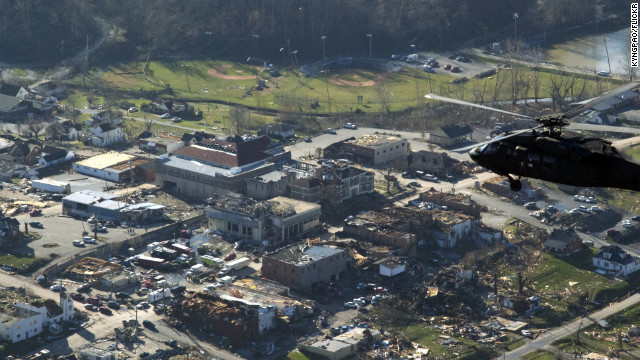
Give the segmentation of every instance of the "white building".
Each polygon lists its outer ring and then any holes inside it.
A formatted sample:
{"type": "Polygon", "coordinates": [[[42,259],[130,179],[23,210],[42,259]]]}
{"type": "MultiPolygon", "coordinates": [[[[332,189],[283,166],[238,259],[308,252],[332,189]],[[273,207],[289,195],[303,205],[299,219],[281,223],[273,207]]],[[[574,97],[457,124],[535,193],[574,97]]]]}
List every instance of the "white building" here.
{"type": "Polygon", "coordinates": [[[121,128],[115,127],[109,123],[103,123],[101,124],[96,124],[90,128],[90,132],[94,135],[91,138],[92,145],[101,147],[105,147],[115,143],[121,142],[125,141],[125,136],[122,132],[121,128]]]}
{"type": "Polygon", "coordinates": [[[473,217],[465,214],[446,211],[432,211],[433,217],[436,227],[428,231],[440,248],[453,248],[459,240],[469,235],[473,227],[476,222],[473,217]]]}
{"type": "Polygon", "coordinates": [[[605,246],[600,248],[600,252],[593,258],[593,265],[606,272],[611,273],[617,276],[625,276],[636,271],[640,268],[640,258],[628,254],[618,246],[610,245],[612,246],[605,246]]]}
{"type": "Polygon", "coordinates": [[[17,303],[13,305],[12,311],[8,313],[0,314],[0,338],[7,341],[16,342],[26,340],[39,334],[48,327],[56,327],[56,324],[62,321],[67,321],[72,319],[74,315],[74,310],[73,301],[65,295],[61,294],[59,304],[62,312],[54,316],[50,316],[45,305],[38,307],[23,303],[17,303]]]}
{"type": "Polygon", "coordinates": [[[406,264],[398,258],[389,257],[391,258],[382,259],[379,263],[379,274],[388,277],[393,277],[406,271],[406,264]]]}
{"type": "Polygon", "coordinates": [[[265,332],[275,328],[276,326],[276,321],[277,307],[273,306],[265,305],[248,301],[249,300],[242,299],[227,295],[220,295],[220,298],[224,299],[228,301],[239,303],[242,307],[249,308],[257,308],[258,314],[258,332],[261,336],[265,332]]]}
{"type": "Polygon", "coordinates": [[[114,360],[116,359],[114,351],[108,351],[96,348],[87,348],[79,351],[79,360],[114,360]]]}
{"type": "Polygon", "coordinates": [[[131,167],[129,163],[133,166],[134,161],[137,164],[135,156],[112,151],[107,153],[99,155],[77,162],[73,164],[73,170],[79,173],[115,182],[120,182],[126,177],[130,175],[131,167]]]}

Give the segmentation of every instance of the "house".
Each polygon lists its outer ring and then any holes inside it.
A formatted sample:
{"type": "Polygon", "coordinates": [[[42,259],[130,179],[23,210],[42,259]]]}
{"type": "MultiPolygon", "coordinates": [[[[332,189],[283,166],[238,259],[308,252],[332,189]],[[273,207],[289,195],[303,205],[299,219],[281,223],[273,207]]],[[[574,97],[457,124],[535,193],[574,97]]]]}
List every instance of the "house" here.
{"type": "Polygon", "coordinates": [[[99,124],[95,124],[89,128],[92,135],[91,140],[91,144],[95,146],[104,147],[111,145],[115,143],[121,142],[125,141],[125,135],[120,127],[116,127],[110,123],[103,123],[99,124]]]}
{"type": "Polygon", "coordinates": [[[599,249],[599,253],[593,258],[593,265],[597,267],[598,269],[607,273],[613,274],[616,276],[625,276],[637,271],[640,267],[640,258],[627,253],[619,247],[614,245],[604,246],[599,249]]]}
{"type": "Polygon", "coordinates": [[[32,103],[26,100],[20,99],[14,96],[0,94],[0,118],[5,118],[10,120],[20,118],[18,117],[26,116],[27,113],[31,111],[32,103]]]}
{"type": "Polygon", "coordinates": [[[61,329],[59,323],[63,321],[70,321],[74,316],[74,302],[65,294],[61,292],[59,303],[51,300],[29,304],[23,303],[16,303],[11,307],[9,312],[0,314],[0,338],[13,343],[32,338],[36,336],[46,329],[61,329]]]}
{"type": "Polygon", "coordinates": [[[522,295],[518,295],[506,296],[500,295],[499,297],[500,305],[509,309],[511,309],[519,313],[525,313],[529,314],[533,313],[537,311],[541,308],[541,298],[536,295],[528,297],[522,295]]]}
{"type": "Polygon", "coordinates": [[[31,90],[39,95],[44,96],[54,96],[60,94],[62,90],[54,81],[48,80],[44,80],[42,81],[30,86],[31,90]]]}
{"type": "Polygon", "coordinates": [[[471,137],[473,130],[470,126],[466,125],[447,125],[437,129],[430,133],[428,141],[434,144],[444,147],[450,147],[464,142],[468,139],[472,139],[471,137]]]}
{"type": "Polygon", "coordinates": [[[60,139],[75,140],[80,140],[84,138],[85,132],[81,124],[74,124],[71,120],[67,120],[59,123],[57,122],[49,126],[51,127],[55,127],[55,129],[52,129],[51,133],[57,132],[56,137],[60,139]]]}
{"type": "Polygon", "coordinates": [[[377,166],[389,163],[401,158],[406,157],[409,151],[409,144],[407,140],[396,135],[374,134],[369,135],[364,135],[360,138],[356,139],[351,138],[331,145],[324,149],[323,153],[325,158],[334,159],[347,159],[361,164],[377,166]]]}
{"type": "Polygon", "coordinates": [[[436,242],[440,248],[444,248],[449,249],[455,247],[456,243],[463,238],[467,237],[478,221],[475,217],[465,214],[448,211],[434,209],[429,211],[432,213],[433,225],[425,232],[436,242]]]}
{"type": "Polygon", "coordinates": [[[317,229],[320,225],[319,218],[321,209],[320,205],[305,202],[279,196],[267,201],[258,201],[244,195],[228,192],[221,195],[216,195],[209,199],[210,206],[206,209],[206,215],[209,220],[210,228],[230,235],[235,237],[259,241],[281,242],[300,237],[317,229]]]}
{"type": "Polygon", "coordinates": [[[339,160],[337,161],[326,161],[321,166],[316,168],[313,175],[307,175],[292,182],[289,186],[291,198],[318,203],[319,202],[325,200],[335,204],[339,204],[345,201],[360,195],[374,192],[374,174],[351,165],[346,161],[339,160]]]}
{"type": "Polygon", "coordinates": [[[0,94],[14,97],[21,100],[26,100],[29,96],[29,91],[22,87],[18,85],[8,84],[9,83],[0,82],[0,94]]]}
{"type": "Polygon", "coordinates": [[[273,137],[281,138],[282,139],[286,139],[291,137],[295,137],[295,131],[294,127],[288,124],[283,124],[273,123],[265,126],[261,131],[268,136],[273,137]]]}
{"type": "Polygon", "coordinates": [[[347,262],[349,257],[346,251],[337,247],[313,245],[309,246],[306,241],[284,247],[274,253],[263,256],[261,271],[263,276],[304,292],[311,292],[323,284],[328,284],[346,276],[347,262]]]}
{"type": "Polygon", "coordinates": [[[184,144],[185,146],[192,145],[196,145],[198,144],[205,139],[215,139],[215,135],[203,132],[204,131],[196,131],[193,133],[187,133],[183,134],[181,140],[184,144]]]}
{"type": "Polygon", "coordinates": [[[583,245],[582,240],[576,232],[572,229],[568,229],[564,230],[560,229],[554,229],[548,239],[544,244],[544,248],[551,253],[561,255],[567,255],[582,249],[583,245]]]}
{"type": "Polygon", "coordinates": [[[75,154],[65,149],[62,149],[49,146],[45,146],[42,150],[40,154],[40,158],[38,160],[38,165],[41,167],[46,167],[63,163],[64,162],[71,161],[75,156],[75,154]]]}

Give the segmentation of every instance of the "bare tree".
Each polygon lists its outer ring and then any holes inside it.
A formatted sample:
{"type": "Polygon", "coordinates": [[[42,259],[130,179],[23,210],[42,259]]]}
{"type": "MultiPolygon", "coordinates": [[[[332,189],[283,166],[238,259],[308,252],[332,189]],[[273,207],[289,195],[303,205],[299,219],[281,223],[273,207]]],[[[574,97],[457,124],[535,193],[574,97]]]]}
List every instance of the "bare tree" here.
{"type": "Polygon", "coordinates": [[[492,98],[493,103],[496,103],[501,92],[503,86],[507,78],[506,74],[503,70],[501,72],[499,68],[495,75],[496,81],[496,82],[494,90],[493,99],[492,98]]]}
{"type": "MultiPolygon", "coordinates": [[[[29,118],[23,121],[21,125],[25,126],[21,135],[25,136],[32,137],[37,141],[38,141],[40,133],[48,124],[44,118],[38,118],[32,117],[34,118],[29,118]]],[[[23,127],[19,126],[19,129],[23,127]]]]}
{"type": "Polygon", "coordinates": [[[55,121],[45,128],[45,138],[47,139],[56,140],[60,140],[62,137],[64,129],[60,122],[55,121]]]}
{"type": "Polygon", "coordinates": [[[154,125],[153,119],[152,118],[148,118],[146,114],[143,114],[144,123],[144,127],[147,132],[151,133],[154,125]]]}
{"type": "Polygon", "coordinates": [[[626,76],[628,75],[629,81],[633,81],[638,77],[639,71],[637,66],[635,67],[632,66],[631,57],[630,43],[626,41],[625,48],[622,58],[619,61],[621,64],[626,76]]]}
{"type": "Polygon", "coordinates": [[[389,114],[391,111],[391,105],[393,96],[390,90],[386,85],[385,81],[377,81],[376,84],[376,92],[378,97],[378,101],[380,108],[380,113],[384,113],[389,114]]]}
{"type": "Polygon", "coordinates": [[[248,129],[249,125],[249,113],[247,107],[243,106],[230,106],[229,113],[229,119],[232,126],[234,127],[236,134],[242,134],[242,130],[248,129]]]}

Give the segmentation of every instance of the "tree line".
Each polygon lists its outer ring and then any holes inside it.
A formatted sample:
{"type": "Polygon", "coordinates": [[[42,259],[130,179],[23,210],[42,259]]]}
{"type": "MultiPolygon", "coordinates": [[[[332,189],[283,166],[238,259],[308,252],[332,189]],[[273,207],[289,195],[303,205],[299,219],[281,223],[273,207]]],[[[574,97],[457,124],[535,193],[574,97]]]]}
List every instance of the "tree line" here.
{"type": "Polygon", "coordinates": [[[577,0],[515,0],[506,2],[502,0],[282,0],[134,0],[0,0],[0,61],[11,62],[55,63],[74,55],[86,47],[87,41],[94,44],[110,26],[117,29],[117,36],[102,57],[105,61],[124,60],[141,57],[195,56],[200,55],[234,58],[254,57],[275,63],[290,62],[292,52],[298,50],[297,59],[321,59],[324,45],[325,56],[372,54],[386,57],[392,52],[409,51],[412,44],[418,49],[450,49],[474,37],[489,41],[507,37],[514,33],[513,13],[518,12],[517,33],[524,37],[534,34],[605,18],[607,14],[628,10],[628,3],[622,0],[613,0],[606,3],[577,0]]]}

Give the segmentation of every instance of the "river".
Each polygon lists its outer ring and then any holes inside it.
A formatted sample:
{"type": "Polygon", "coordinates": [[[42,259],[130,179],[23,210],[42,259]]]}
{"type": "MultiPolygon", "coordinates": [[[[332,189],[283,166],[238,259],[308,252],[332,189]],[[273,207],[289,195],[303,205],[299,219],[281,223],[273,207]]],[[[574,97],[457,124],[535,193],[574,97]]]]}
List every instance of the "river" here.
{"type": "Polygon", "coordinates": [[[609,58],[611,63],[611,73],[624,75],[625,71],[624,61],[625,57],[624,55],[628,48],[629,44],[630,32],[629,28],[624,28],[620,30],[605,34],[584,36],[565,42],[552,45],[548,50],[547,55],[547,60],[554,62],[560,63],[566,66],[578,68],[586,68],[590,70],[601,71],[609,71],[609,66],[607,60],[607,53],[604,38],[609,38],[606,42],[609,54],[609,58]]]}

